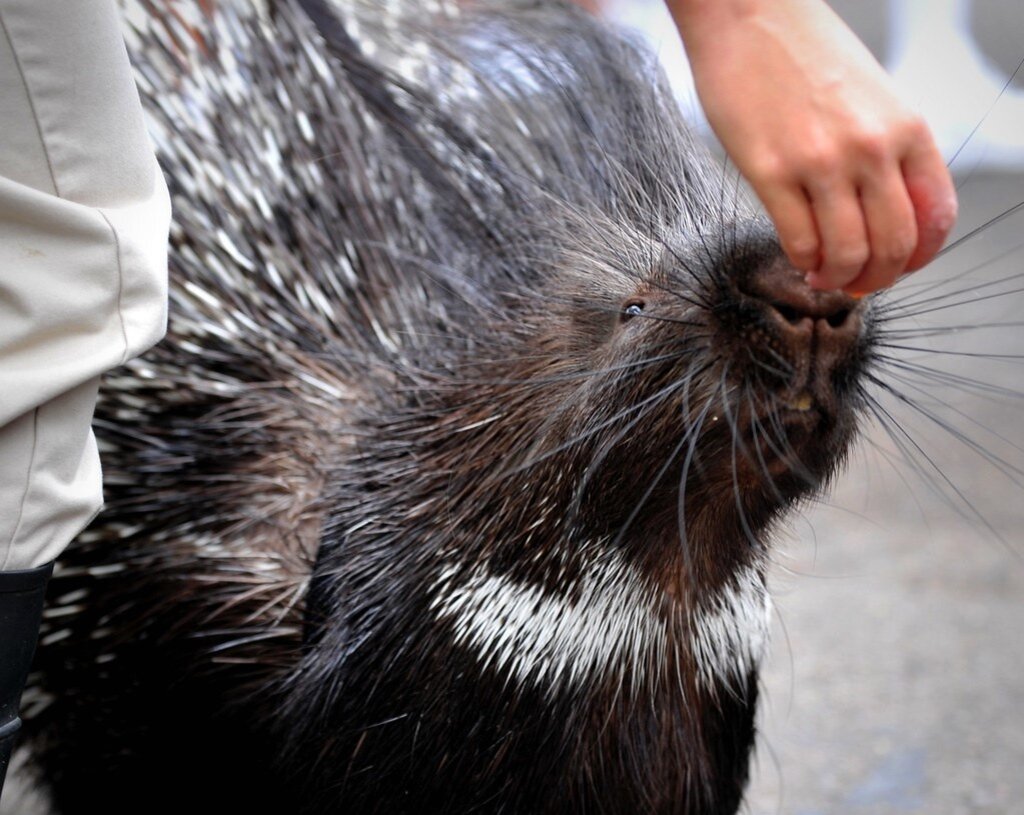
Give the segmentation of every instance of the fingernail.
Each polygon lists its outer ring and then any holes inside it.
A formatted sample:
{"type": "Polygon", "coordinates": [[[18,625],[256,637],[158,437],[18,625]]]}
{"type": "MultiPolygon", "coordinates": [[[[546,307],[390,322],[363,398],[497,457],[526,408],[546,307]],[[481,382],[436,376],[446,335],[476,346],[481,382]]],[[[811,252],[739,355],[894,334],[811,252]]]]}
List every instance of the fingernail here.
{"type": "Polygon", "coordinates": [[[936,231],[943,232],[947,232],[951,230],[957,220],[958,210],[958,202],[955,195],[939,203],[934,206],[929,214],[930,218],[929,226],[936,231]]]}

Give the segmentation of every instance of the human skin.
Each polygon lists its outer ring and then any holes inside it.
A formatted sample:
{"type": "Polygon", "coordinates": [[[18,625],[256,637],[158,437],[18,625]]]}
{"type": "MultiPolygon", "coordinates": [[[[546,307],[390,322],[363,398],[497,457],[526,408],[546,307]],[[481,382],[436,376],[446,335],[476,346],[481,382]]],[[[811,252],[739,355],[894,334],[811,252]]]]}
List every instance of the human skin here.
{"type": "Polygon", "coordinates": [[[815,288],[839,288],[857,296],[892,285],[901,274],[921,268],[937,254],[956,219],[957,201],[951,178],[927,125],[895,92],[886,73],[859,40],[822,0],[665,0],[686,46],[699,96],[709,122],[733,162],[750,183],[777,227],[784,252],[815,288]]]}

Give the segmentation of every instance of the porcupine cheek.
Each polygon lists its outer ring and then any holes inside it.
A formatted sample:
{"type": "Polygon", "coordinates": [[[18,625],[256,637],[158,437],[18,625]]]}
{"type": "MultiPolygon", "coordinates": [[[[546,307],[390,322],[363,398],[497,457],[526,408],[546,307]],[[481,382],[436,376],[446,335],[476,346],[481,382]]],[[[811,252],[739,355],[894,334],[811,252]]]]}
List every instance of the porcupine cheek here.
{"type": "Polygon", "coordinates": [[[734,411],[738,453],[752,477],[796,475],[804,487],[814,487],[832,471],[845,452],[853,433],[857,395],[867,356],[868,336],[868,305],[838,291],[820,291],[809,288],[802,275],[779,256],[735,274],[718,316],[724,344],[731,347],[729,380],[734,387],[734,411]]]}

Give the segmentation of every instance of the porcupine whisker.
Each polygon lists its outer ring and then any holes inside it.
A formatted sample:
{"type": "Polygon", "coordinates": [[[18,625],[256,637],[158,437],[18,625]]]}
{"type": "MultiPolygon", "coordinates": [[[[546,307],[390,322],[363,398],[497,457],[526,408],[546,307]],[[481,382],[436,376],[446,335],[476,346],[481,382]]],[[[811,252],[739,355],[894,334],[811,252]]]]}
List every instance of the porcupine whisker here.
{"type": "MultiPolygon", "coordinates": [[[[675,297],[679,300],[697,308],[701,308],[705,309],[710,308],[710,302],[701,292],[693,293],[688,295],[666,285],[659,285],[656,287],[675,297]]],[[[673,249],[666,244],[665,248],[682,269],[695,278],[699,279],[700,273],[696,271],[673,249]]]]}
{"type": "MultiPolygon", "coordinates": [[[[645,285],[670,294],[680,300],[700,309],[709,309],[711,304],[701,292],[697,291],[685,294],[659,281],[656,277],[644,279],[645,285]]],[[[697,270],[669,244],[653,236],[649,240],[645,241],[640,250],[646,246],[653,260],[653,244],[656,240],[662,247],[685,272],[699,278],[697,270]]],[[[594,258],[595,263],[600,264],[604,258],[594,258]]]]}
{"type": "Polygon", "coordinates": [[[696,302],[703,308],[713,308],[712,294],[707,289],[713,286],[720,289],[722,279],[710,254],[705,250],[706,244],[705,230],[699,229],[695,234],[698,240],[689,244],[696,250],[697,257],[691,258],[684,256],[676,247],[669,243],[664,244],[671,258],[686,273],[704,284],[694,292],[684,293],[677,290],[672,290],[675,295],[685,302],[696,302]]]}
{"type": "MultiPolygon", "coordinates": [[[[527,385],[534,383],[546,383],[579,380],[609,372],[641,367],[656,362],[679,358],[697,352],[696,348],[675,338],[659,343],[650,345],[651,350],[667,347],[678,346],[674,353],[656,356],[617,365],[544,377],[525,375],[520,379],[473,379],[474,382],[484,382],[490,384],[527,385]]],[[[491,365],[542,360],[550,360],[548,355],[529,355],[509,356],[497,358],[478,358],[471,362],[467,361],[461,365],[456,364],[452,367],[458,370],[458,367],[477,368],[481,364],[491,365]]],[[[706,335],[695,339],[707,339],[706,335]]]]}
{"type": "Polygon", "coordinates": [[[937,253],[936,258],[943,257],[1017,212],[1024,208],[1024,201],[1022,201],[1013,206],[963,235],[947,245],[937,253]]]}
{"type": "Polygon", "coordinates": [[[1004,537],[1000,534],[954,482],[945,473],[941,467],[924,450],[916,440],[876,398],[870,396],[866,403],[895,444],[903,451],[908,462],[914,462],[919,458],[928,464],[927,469],[920,465],[914,468],[936,494],[947,499],[948,505],[963,518],[980,522],[995,538],[1011,549],[1004,537]],[[960,503],[948,500],[949,493],[943,488],[943,484],[958,498],[960,503]],[[898,437],[902,437],[906,444],[900,442],[898,437]],[[966,509],[968,514],[962,513],[961,508],[966,509]]]}
{"type": "Polygon", "coordinates": [[[931,294],[942,287],[965,281],[969,275],[993,265],[1024,248],[1024,242],[1020,242],[1010,248],[982,262],[953,275],[937,281],[928,280],[917,283],[900,282],[897,288],[876,304],[877,314],[884,320],[896,319],[891,312],[897,312],[898,317],[903,317],[903,310],[965,294],[969,294],[978,290],[1004,284],[1024,276],[1024,272],[1017,272],[992,281],[986,281],[949,292],[935,295],[931,294]]]}
{"type": "Polygon", "coordinates": [[[600,467],[620,441],[642,420],[648,416],[642,411],[638,411],[636,416],[632,419],[596,453],[583,471],[583,475],[575,489],[573,497],[566,513],[566,523],[570,528],[574,525],[580,509],[586,489],[597,473],[600,467]]]}
{"type": "Polygon", "coordinates": [[[635,412],[642,416],[644,410],[668,397],[672,391],[687,384],[690,377],[681,382],[672,382],[651,396],[623,410],[609,418],[602,421],[598,426],[591,428],[567,442],[549,451],[545,451],[543,455],[524,464],[523,468],[531,467],[557,453],[570,448],[589,438],[597,432],[620,421],[635,412]]]}
{"type": "MultiPolygon", "coordinates": [[[[760,551],[762,547],[758,542],[749,522],[742,498],[739,482],[739,472],[738,451],[742,450],[743,454],[749,459],[750,455],[739,428],[739,418],[730,408],[730,400],[726,394],[722,401],[724,414],[731,430],[730,456],[731,462],[731,478],[734,503],[743,533],[752,550],[760,551]]],[[[726,392],[726,381],[722,379],[722,391],[726,392]]]]}
{"type": "MultiPolygon", "coordinates": [[[[1024,58],[1022,58],[1014,70],[1006,80],[1002,87],[989,107],[953,154],[946,163],[947,168],[951,168],[953,164],[962,152],[977,133],[991,114],[1000,100],[1004,95],[1011,85],[1024,65],[1024,58]]],[[[967,179],[965,179],[957,185],[958,192],[967,179]]]]}
{"type": "Polygon", "coordinates": [[[952,324],[943,326],[899,329],[889,327],[878,333],[880,337],[923,338],[956,334],[1003,328],[1017,328],[1024,327],[1024,321],[993,321],[981,323],[952,324]]]}
{"type": "MultiPolygon", "coordinates": [[[[920,518],[924,519],[928,518],[928,513],[918,497],[917,493],[901,464],[908,465],[915,471],[920,471],[919,466],[912,462],[908,461],[907,453],[897,445],[898,457],[891,451],[869,436],[865,436],[861,440],[872,450],[873,454],[881,457],[900,481],[904,484],[910,497],[918,511],[920,518]]],[[[873,398],[866,393],[861,393],[860,397],[866,406],[873,398]]],[[[880,417],[875,416],[873,421],[881,423],[880,417]]]]}
{"type": "Polygon", "coordinates": [[[1019,293],[1024,292],[1024,286],[1021,287],[988,294],[976,297],[972,297],[954,302],[926,308],[919,308],[915,310],[910,310],[900,313],[900,318],[909,318],[918,317],[952,308],[958,308],[963,306],[991,300],[1019,293]]]}
{"type": "Polygon", "coordinates": [[[1004,289],[979,297],[946,302],[952,298],[973,294],[974,292],[1014,282],[1019,278],[1024,278],[1024,272],[995,281],[980,284],[976,287],[927,298],[913,303],[895,304],[890,308],[879,307],[877,314],[879,325],[876,336],[885,336],[894,331],[946,331],[957,330],[960,326],[929,325],[925,327],[908,329],[893,328],[892,323],[973,303],[1010,295],[1021,292],[1023,288],[1004,289]]]}
{"type": "MultiPolygon", "coordinates": [[[[576,489],[567,517],[573,519],[578,513],[585,489],[598,470],[601,465],[614,448],[616,444],[642,420],[648,416],[642,411],[638,411],[637,415],[620,431],[595,455],[585,471],[584,475],[576,489]]],[[[689,370],[679,383],[681,387],[687,388],[693,377],[694,364],[692,362],[689,370]]],[[[654,402],[648,407],[648,412],[654,410],[654,402]]],[[[569,526],[573,525],[570,519],[569,526]]]]}
{"type": "MultiPolygon", "coordinates": [[[[597,425],[550,450],[546,450],[540,455],[510,469],[501,471],[500,476],[504,478],[520,473],[535,466],[553,456],[573,447],[603,429],[620,421],[636,411],[640,411],[650,404],[665,398],[675,389],[682,386],[680,382],[673,382],[661,389],[651,396],[622,410],[611,417],[603,420],[597,425]]],[[[554,417],[550,417],[544,426],[551,423],[554,417]]]]}
{"type": "Polygon", "coordinates": [[[756,356],[751,348],[744,349],[749,360],[752,364],[761,369],[777,376],[784,380],[794,373],[794,366],[769,347],[764,347],[758,351],[765,351],[783,365],[786,368],[777,368],[773,367],[756,356]]]}
{"type": "MultiPolygon", "coordinates": [[[[695,347],[687,345],[670,353],[619,364],[588,370],[548,376],[530,376],[519,379],[475,379],[471,381],[492,385],[509,385],[540,386],[555,383],[577,381],[615,372],[640,369],[656,363],[681,359],[701,352],[707,346],[695,347]]],[[[679,345],[678,340],[671,342],[667,342],[663,345],[679,345]]]]}
{"type": "Polygon", "coordinates": [[[713,271],[709,271],[708,276],[711,282],[717,284],[720,288],[724,285],[725,277],[718,268],[715,249],[708,242],[708,234],[703,230],[698,230],[696,234],[698,238],[698,248],[702,250],[704,258],[706,262],[706,268],[713,271]]]}
{"type": "MultiPolygon", "coordinates": [[[[890,414],[876,397],[866,391],[862,394],[863,402],[873,416],[877,424],[881,427],[902,457],[902,461],[910,467],[912,471],[916,473],[936,495],[942,496],[947,500],[945,492],[935,477],[933,468],[926,468],[921,462],[918,454],[914,452],[914,448],[905,437],[905,431],[895,417],[890,414]]],[[[953,509],[961,515],[959,506],[953,509]]],[[[890,457],[887,457],[890,462],[895,466],[890,457]]]]}
{"type": "Polygon", "coordinates": [[[793,473],[804,481],[806,485],[813,487],[817,485],[817,480],[807,467],[793,447],[785,428],[781,423],[780,417],[773,399],[773,409],[769,411],[767,418],[770,425],[769,429],[775,433],[766,433],[766,437],[771,445],[773,450],[781,459],[785,460],[793,473]],[[773,438],[778,446],[772,443],[773,438]]]}
{"type": "MultiPolygon", "coordinates": [[[[671,246],[671,245],[663,244],[666,250],[681,268],[696,279],[699,279],[702,272],[707,276],[711,275],[698,265],[694,266],[671,246]]],[[[683,301],[702,308],[711,308],[711,302],[702,292],[686,295],[674,289],[666,288],[666,290],[683,301]]]]}
{"type": "MultiPolygon", "coordinates": [[[[922,384],[935,384],[992,398],[999,396],[1012,400],[1021,398],[1024,392],[1018,389],[995,385],[988,381],[939,369],[902,357],[881,352],[873,357],[873,362],[901,375],[913,377],[922,384]]],[[[931,355],[945,355],[949,358],[980,358],[1012,364],[1019,362],[1021,357],[1009,354],[993,355],[978,353],[924,349],[931,355]]],[[[903,346],[891,344],[884,347],[899,348],[903,346]]]]}
{"type": "Polygon", "coordinates": [[[977,358],[1014,363],[1024,360],[1024,354],[1005,354],[981,352],[956,351],[947,349],[931,348],[920,346],[907,345],[896,342],[885,342],[880,344],[883,348],[916,352],[924,354],[952,357],[977,358]]]}
{"type": "Polygon", "coordinates": [[[878,354],[877,361],[891,368],[926,377],[935,382],[948,386],[954,387],[964,391],[993,396],[1002,396],[1014,399],[1024,398],[1024,390],[1018,390],[996,385],[982,380],[934,368],[883,354],[878,354]]]}
{"type": "MultiPolygon", "coordinates": [[[[921,449],[894,417],[887,413],[873,397],[868,397],[863,401],[899,452],[902,460],[945,505],[966,521],[972,523],[980,520],[993,537],[1003,545],[1008,553],[1019,559],[1023,557],[1008,540],[985,520],[983,515],[973,504],[921,449]],[[922,457],[927,465],[921,463],[922,457]]],[[[914,490],[898,465],[884,449],[872,442],[872,446],[881,454],[904,483],[922,518],[928,518],[928,513],[917,498],[914,490]]]]}
{"type": "MultiPolygon", "coordinates": [[[[966,324],[928,325],[910,328],[900,328],[889,325],[878,330],[875,336],[881,347],[893,347],[893,341],[903,341],[916,338],[943,337],[992,329],[1017,328],[1024,326],[1024,321],[1012,320],[977,322],[966,324]]],[[[933,348],[927,348],[927,353],[941,353],[943,349],[933,348]]],[[[985,352],[977,352],[984,357],[985,352]]]]}
{"type": "Polygon", "coordinates": [[[694,446],[705,417],[710,410],[713,402],[713,398],[709,398],[694,424],[687,427],[682,437],[669,454],[665,462],[650,481],[648,486],[623,523],[612,542],[611,551],[618,549],[626,533],[650,498],[659,483],[685,446],[693,440],[694,446]]]}
{"type": "Polygon", "coordinates": [[[779,452],[770,438],[767,429],[763,426],[758,416],[758,412],[753,397],[753,389],[748,386],[745,390],[751,418],[751,430],[753,442],[753,447],[766,482],[777,500],[782,501],[784,497],[778,488],[768,466],[758,439],[762,438],[781,459],[779,452]],[[763,437],[760,430],[764,430],[763,437]]]}
{"type": "MultiPolygon", "coordinates": [[[[700,436],[700,432],[715,399],[716,394],[712,393],[682,440],[686,447],[680,471],[676,515],[677,533],[684,571],[691,586],[695,576],[693,554],[687,532],[686,515],[686,493],[690,471],[695,455],[700,436]]],[[[692,615],[695,600],[692,587],[686,601],[687,613],[684,619],[689,633],[692,637],[693,623],[692,615]]],[[[679,684],[683,686],[682,677],[678,677],[679,684]]],[[[632,516],[627,522],[632,523],[632,516]]]]}
{"type": "MultiPolygon", "coordinates": [[[[927,418],[968,446],[1003,473],[1009,479],[1017,485],[1016,476],[1024,477],[1024,470],[1013,465],[972,440],[965,434],[960,438],[961,431],[957,431],[937,415],[925,410],[922,405],[908,396],[905,402],[918,411],[924,413],[927,418]]],[[[899,384],[908,387],[973,425],[982,431],[993,436],[1007,446],[1024,453],[1024,448],[1004,435],[983,424],[966,412],[927,389],[924,385],[903,380],[899,384]]]]}
{"type": "MultiPolygon", "coordinates": [[[[694,461],[701,430],[708,414],[717,397],[717,392],[712,392],[692,426],[680,473],[676,517],[677,533],[685,571],[689,580],[693,581],[695,574],[695,567],[692,548],[689,539],[686,521],[686,501],[690,470],[694,461]]],[[[696,625],[694,614],[695,598],[691,595],[687,600],[687,613],[684,620],[688,633],[692,638],[696,625]]],[[[721,397],[723,402],[727,397],[724,392],[721,397]]],[[[680,676],[680,684],[683,684],[680,676]]]]}
{"type": "MultiPolygon", "coordinates": [[[[1024,478],[1024,470],[1012,464],[983,446],[962,431],[956,428],[914,399],[899,391],[892,385],[869,375],[869,380],[946,432],[956,440],[980,456],[997,469],[1014,484],[1018,486],[1022,485],[1018,478],[1024,478]]],[[[948,403],[936,397],[928,395],[945,407],[965,417],[967,416],[948,403]]],[[[904,383],[921,393],[921,388],[904,383]]],[[[974,423],[983,429],[988,430],[975,421],[974,423]]],[[[1011,442],[1012,446],[1019,448],[1011,442]]]]}

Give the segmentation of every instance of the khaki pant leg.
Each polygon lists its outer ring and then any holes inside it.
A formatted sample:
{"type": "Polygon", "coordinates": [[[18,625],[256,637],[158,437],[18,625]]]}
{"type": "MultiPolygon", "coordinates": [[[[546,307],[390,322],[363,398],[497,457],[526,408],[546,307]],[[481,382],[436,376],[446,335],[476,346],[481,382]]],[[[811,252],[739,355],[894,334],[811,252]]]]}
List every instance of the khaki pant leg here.
{"type": "Polygon", "coordinates": [[[169,216],[167,192],[146,135],[139,100],[130,73],[113,0],[0,0],[0,569],[30,568],[53,559],[101,507],[100,468],[91,423],[98,376],[155,343],[166,326],[166,244],[169,216]]]}

